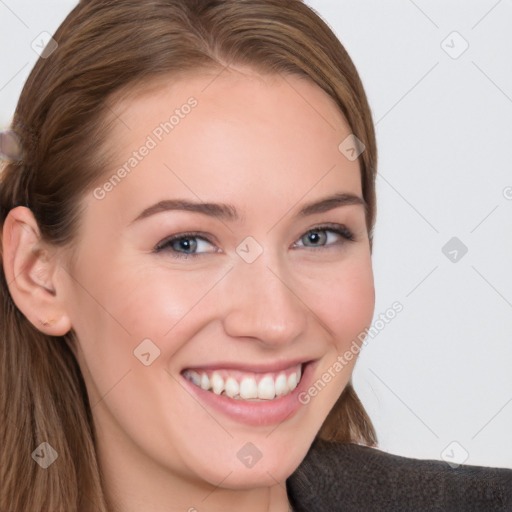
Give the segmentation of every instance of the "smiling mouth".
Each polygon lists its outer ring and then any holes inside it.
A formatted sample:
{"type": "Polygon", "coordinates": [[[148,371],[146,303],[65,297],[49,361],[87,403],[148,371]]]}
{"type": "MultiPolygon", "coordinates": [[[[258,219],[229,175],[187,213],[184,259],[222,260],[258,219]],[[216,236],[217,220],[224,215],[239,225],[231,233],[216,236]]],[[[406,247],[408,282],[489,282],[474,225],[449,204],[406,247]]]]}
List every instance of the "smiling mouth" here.
{"type": "Polygon", "coordinates": [[[183,377],[202,389],[213,393],[237,400],[250,401],[271,401],[287,395],[295,389],[301,380],[304,367],[307,363],[299,363],[286,369],[274,372],[252,372],[229,369],[213,369],[187,368],[182,373],[183,377]]]}

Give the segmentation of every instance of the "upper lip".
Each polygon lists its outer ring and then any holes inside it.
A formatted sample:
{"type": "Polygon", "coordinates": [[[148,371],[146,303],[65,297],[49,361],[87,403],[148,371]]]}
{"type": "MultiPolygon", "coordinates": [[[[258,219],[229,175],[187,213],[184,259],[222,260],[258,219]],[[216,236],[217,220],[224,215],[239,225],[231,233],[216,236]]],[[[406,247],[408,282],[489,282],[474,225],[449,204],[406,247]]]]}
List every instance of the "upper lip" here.
{"type": "Polygon", "coordinates": [[[188,366],[184,369],[210,370],[221,369],[230,369],[244,372],[259,373],[265,373],[278,372],[300,364],[306,364],[314,361],[316,359],[310,358],[297,358],[297,359],[282,361],[278,361],[262,364],[235,362],[221,362],[211,363],[204,365],[198,365],[188,366]]]}

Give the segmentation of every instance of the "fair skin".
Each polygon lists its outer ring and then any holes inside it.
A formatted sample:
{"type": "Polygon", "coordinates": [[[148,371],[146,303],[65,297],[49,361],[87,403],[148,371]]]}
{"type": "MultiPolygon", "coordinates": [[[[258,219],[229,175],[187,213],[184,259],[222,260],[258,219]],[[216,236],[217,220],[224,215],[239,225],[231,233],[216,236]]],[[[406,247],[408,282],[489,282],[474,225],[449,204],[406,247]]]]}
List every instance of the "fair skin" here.
{"type": "Polygon", "coordinates": [[[192,96],[199,102],[101,201],[88,192],[75,257],[69,262],[65,248],[56,249],[40,243],[38,226],[27,207],[11,209],[3,230],[4,264],[12,298],[30,321],[46,334],[60,336],[73,328],[78,338],[77,357],[87,386],[98,439],[98,453],[108,497],[114,512],[226,511],[231,510],[284,512],[289,509],[285,481],[300,463],[352,373],[356,357],[306,405],[301,405],[290,417],[267,425],[249,425],[197,398],[184,383],[183,369],[232,363],[250,367],[298,360],[313,361],[310,385],[317,381],[371,322],[374,308],[374,286],[364,205],[354,203],[299,217],[300,208],[339,192],[362,197],[359,162],[347,160],[337,147],[351,132],[332,99],[318,87],[295,76],[270,76],[239,68],[217,75],[205,73],[167,82],[164,87],[114,108],[123,123],[118,123],[111,137],[120,157],[108,172],[107,180],[169,115],[192,96]],[[163,211],[134,222],[141,211],[163,199],[232,204],[242,218],[235,220],[189,211],[163,211]],[[164,238],[190,231],[200,231],[206,240],[192,237],[193,250],[176,241],[159,253],[151,252],[164,238]],[[161,353],[148,367],[134,356],[134,350],[148,337],[161,353]],[[251,264],[244,260],[235,249],[250,235],[264,250],[251,264]],[[243,464],[236,453],[250,441],[262,455],[251,468],[243,464]],[[353,242],[328,229],[305,232],[328,223],[346,226],[354,236],[353,242]],[[199,254],[177,259],[180,251],[199,254]],[[39,320],[49,318],[53,321],[44,327],[39,320]]]}

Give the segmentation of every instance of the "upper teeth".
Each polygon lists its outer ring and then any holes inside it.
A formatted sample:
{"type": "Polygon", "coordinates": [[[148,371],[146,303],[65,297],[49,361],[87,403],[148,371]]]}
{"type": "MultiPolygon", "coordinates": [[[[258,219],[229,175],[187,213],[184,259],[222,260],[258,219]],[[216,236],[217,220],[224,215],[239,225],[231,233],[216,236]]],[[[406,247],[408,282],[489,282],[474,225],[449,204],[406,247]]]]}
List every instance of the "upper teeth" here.
{"type": "Polygon", "coordinates": [[[237,372],[230,370],[217,370],[213,371],[199,370],[185,370],[184,376],[193,383],[205,390],[210,390],[219,395],[223,393],[231,398],[250,400],[251,399],[265,399],[270,400],[287,394],[296,388],[301,378],[301,365],[300,364],[288,370],[275,373],[258,374],[254,373],[241,372],[237,372]]]}

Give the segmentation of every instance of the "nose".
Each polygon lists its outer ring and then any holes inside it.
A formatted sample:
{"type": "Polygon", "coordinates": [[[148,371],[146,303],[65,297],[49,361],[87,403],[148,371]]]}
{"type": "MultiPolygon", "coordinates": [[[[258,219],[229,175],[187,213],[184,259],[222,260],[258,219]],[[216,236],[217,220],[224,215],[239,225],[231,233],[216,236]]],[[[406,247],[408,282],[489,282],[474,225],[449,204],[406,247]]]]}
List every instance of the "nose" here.
{"type": "Polygon", "coordinates": [[[310,311],[300,296],[304,291],[297,288],[296,282],[283,266],[276,265],[276,259],[267,257],[265,251],[257,260],[249,264],[241,260],[237,261],[228,278],[223,284],[222,297],[223,305],[223,323],[225,331],[228,335],[234,337],[253,338],[259,341],[262,345],[269,346],[285,345],[292,342],[306,329],[310,311]]]}

